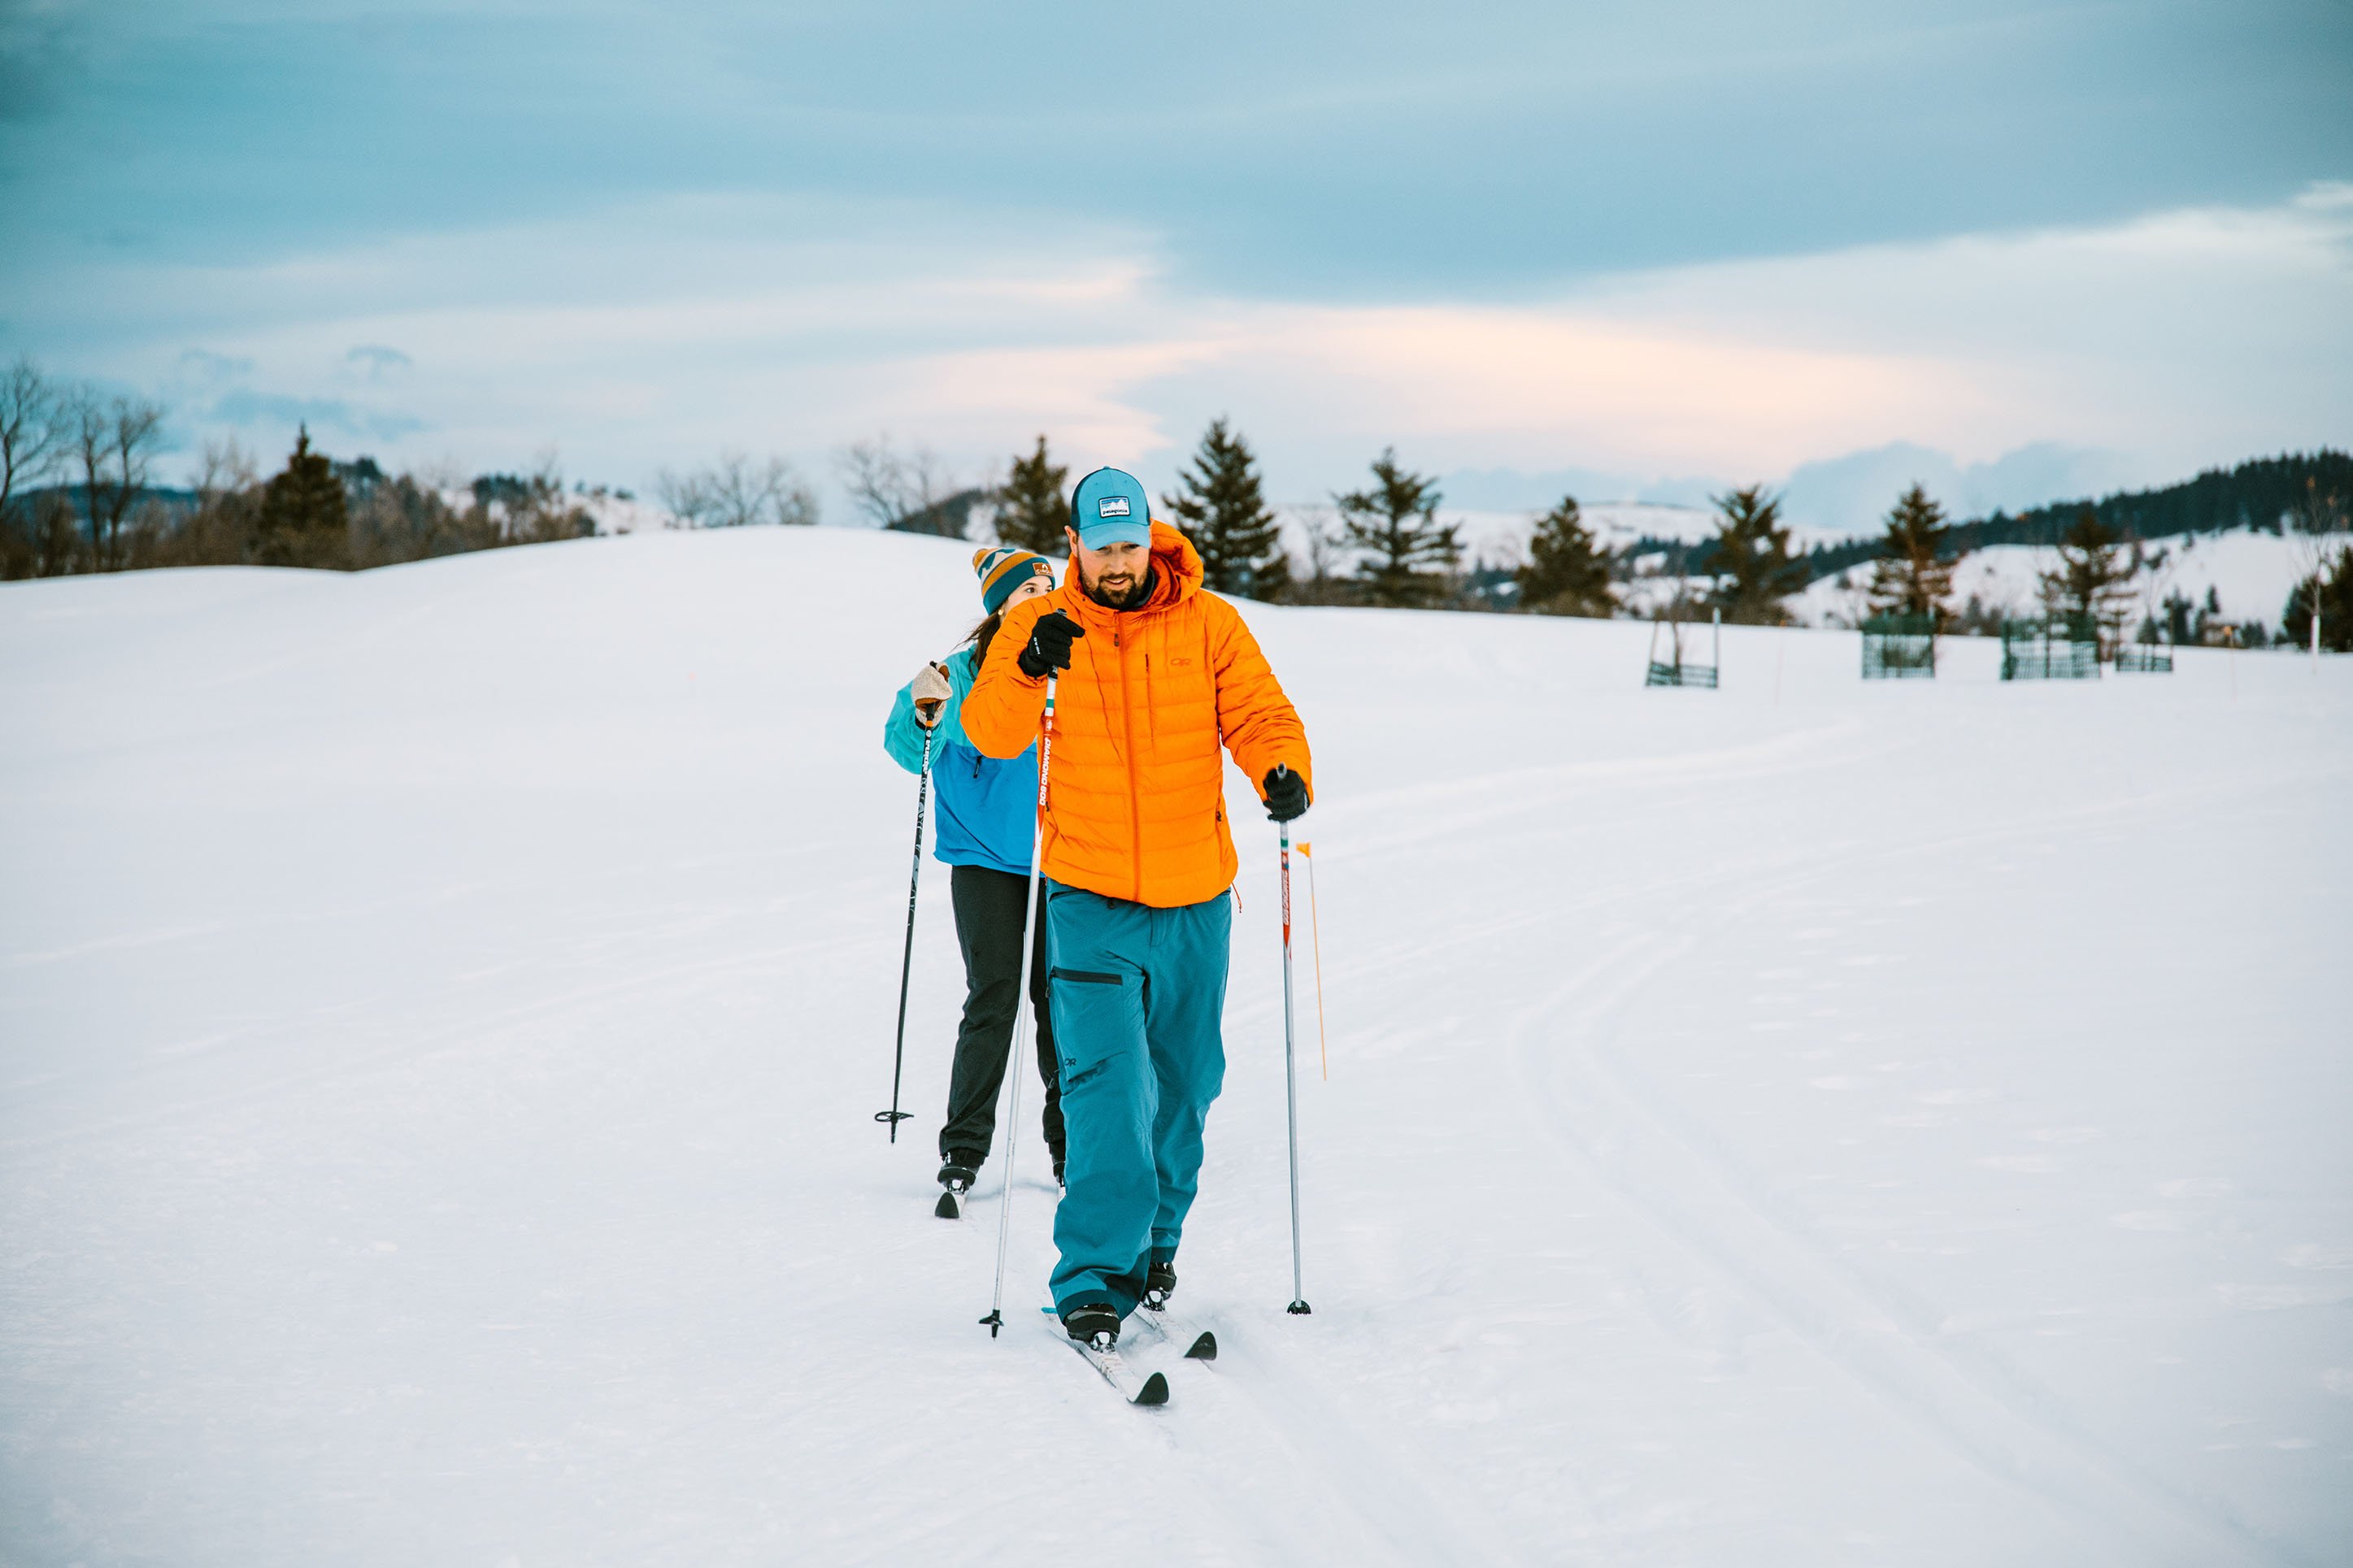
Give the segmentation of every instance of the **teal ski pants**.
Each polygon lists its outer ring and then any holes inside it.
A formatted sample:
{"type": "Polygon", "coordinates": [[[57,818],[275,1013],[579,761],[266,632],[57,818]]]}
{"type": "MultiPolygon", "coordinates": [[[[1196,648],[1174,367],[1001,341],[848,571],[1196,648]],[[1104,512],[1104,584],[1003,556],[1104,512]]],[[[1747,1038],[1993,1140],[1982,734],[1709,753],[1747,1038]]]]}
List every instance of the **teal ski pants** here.
{"type": "Polygon", "coordinates": [[[1054,1237],[1060,1256],[1050,1284],[1056,1305],[1109,1298],[1124,1317],[1137,1305],[1150,1262],[1173,1258],[1198,1185],[1207,1111],[1223,1086],[1221,1017],[1229,969],[1231,912],[1226,895],[1185,907],[1158,909],[1050,882],[1047,904],[1050,996],[1067,1139],[1064,1193],[1056,1212],[1054,1237]]]}

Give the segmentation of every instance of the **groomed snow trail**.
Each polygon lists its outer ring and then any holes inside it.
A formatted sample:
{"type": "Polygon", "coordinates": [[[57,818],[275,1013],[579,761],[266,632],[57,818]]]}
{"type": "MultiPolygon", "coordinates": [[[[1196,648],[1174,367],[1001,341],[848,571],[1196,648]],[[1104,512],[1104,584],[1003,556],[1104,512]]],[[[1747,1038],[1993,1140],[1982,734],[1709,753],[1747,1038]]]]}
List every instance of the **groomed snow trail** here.
{"type": "MultiPolygon", "coordinates": [[[[1959,643],[1937,682],[1862,686],[1851,635],[1727,631],[1722,691],[1643,691],[1641,625],[1247,607],[1318,749],[1315,845],[1332,1076],[1302,1017],[1306,1289],[1314,1315],[1291,1319],[1273,834],[1230,780],[1244,861],[1221,1100],[1179,1292],[1221,1357],[1170,1366],[1171,1406],[1131,1410],[1043,1333],[985,1331],[1002,1162],[958,1223],[931,1217],[932,1142],[960,986],[943,868],[925,865],[902,1137],[884,1141],[912,783],[879,753],[889,692],[970,624],[968,546],[828,530],[582,542],[343,577],[208,571],[0,586],[0,1563],[1009,1563],[1142,1551],[1166,1563],[2327,1563],[2353,1534],[2353,1061],[2342,1048],[2343,889],[2353,876],[2353,661],[2190,653],[2175,677],[2004,687],[1983,644],[1959,643]]],[[[1028,1085],[1008,1312],[1035,1310],[1053,1198],[1028,1085]]]]}

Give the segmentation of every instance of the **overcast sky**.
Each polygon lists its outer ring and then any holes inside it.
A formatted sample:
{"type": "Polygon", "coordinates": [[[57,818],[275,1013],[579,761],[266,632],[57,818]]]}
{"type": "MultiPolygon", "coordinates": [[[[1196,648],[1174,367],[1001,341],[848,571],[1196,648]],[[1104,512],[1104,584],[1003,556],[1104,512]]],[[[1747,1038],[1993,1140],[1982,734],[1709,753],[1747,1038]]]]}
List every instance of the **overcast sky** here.
{"type": "Polygon", "coordinates": [[[2353,2],[1409,5],[955,5],[0,0],[0,351],[168,401],[184,453],[227,435],[276,455],[302,418],[332,452],[471,470],[523,467],[552,447],[573,477],[635,486],[730,447],[786,455],[827,486],[832,448],[879,431],[926,444],[976,479],[1043,430],[1074,470],[1115,461],[1164,486],[1209,416],[1225,412],[1261,450],[1274,495],[1302,501],[1350,484],[1387,444],[1472,507],[1700,494],[1736,481],[1786,481],[1817,526],[1864,528],[1905,476],[1926,479],[1964,510],[2186,476],[2200,467],[2353,436],[2353,2]]]}

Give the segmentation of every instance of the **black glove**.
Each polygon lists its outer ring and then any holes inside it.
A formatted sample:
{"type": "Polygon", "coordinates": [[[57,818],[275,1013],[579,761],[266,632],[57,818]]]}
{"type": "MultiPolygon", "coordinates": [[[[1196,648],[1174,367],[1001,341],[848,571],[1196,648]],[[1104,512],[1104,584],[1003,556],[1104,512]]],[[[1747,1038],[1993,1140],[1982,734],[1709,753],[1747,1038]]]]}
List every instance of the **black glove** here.
{"type": "Polygon", "coordinates": [[[1310,804],[1309,792],[1304,780],[1283,765],[1279,765],[1269,772],[1261,783],[1270,821],[1289,822],[1304,814],[1310,804]]]}
{"type": "Polygon", "coordinates": [[[1058,609],[1042,616],[1036,623],[1029,641],[1016,658],[1020,670],[1034,679],[1071,667],[1071,650],[1074,640],[1084,636],[1083,628],[1058,609]]]}

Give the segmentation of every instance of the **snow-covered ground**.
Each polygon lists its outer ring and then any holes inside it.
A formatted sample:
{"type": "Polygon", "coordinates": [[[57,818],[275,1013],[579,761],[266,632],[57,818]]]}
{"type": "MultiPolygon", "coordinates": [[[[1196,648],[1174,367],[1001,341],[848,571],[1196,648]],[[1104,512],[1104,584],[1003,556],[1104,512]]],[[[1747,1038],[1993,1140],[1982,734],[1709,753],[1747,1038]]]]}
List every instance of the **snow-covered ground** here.
{"type": "MultiPolygon", "coordinates": [[[[1331,1075],[1323,1079],[1303,953],[1306,1318],[1292,1318],[1272,832],[1246,808],[1229,1055],[1179,1293],[1226,1343],[1157,1413],[1124,1407],[1039,1325],[987,1336],[997,1169],[965,1224],[931,1218],[932,1137],[960,984],[939,868],[923,881],[902,1137],[883,1138],[913,789],[877,744],[889,691],[970,622],[968,545],[846,530],[648,534],[470,555],[348,576],[222,569],[5,585],[0,613],[0,1560],[12,1564],[1021,1563],[1114,1556],[1160,1563],[2326,1563],[2353,1542],[2353,1069],[2343,997],[2353,856],[2353,661],[2189,651],[2174,677],[2001,685],[1990,643],[1956,642],[1936,681],[1861,684],[1852,634],[1726,629],[1721,691],[1642,689],[1643,624],[1250,607],[1319,751],[1314,844],[1331,1075]]],[[[1051,1201],[1031,1098],[1015,1205],[1013,1307],[1038,1300],[1051,1201]]]]}

